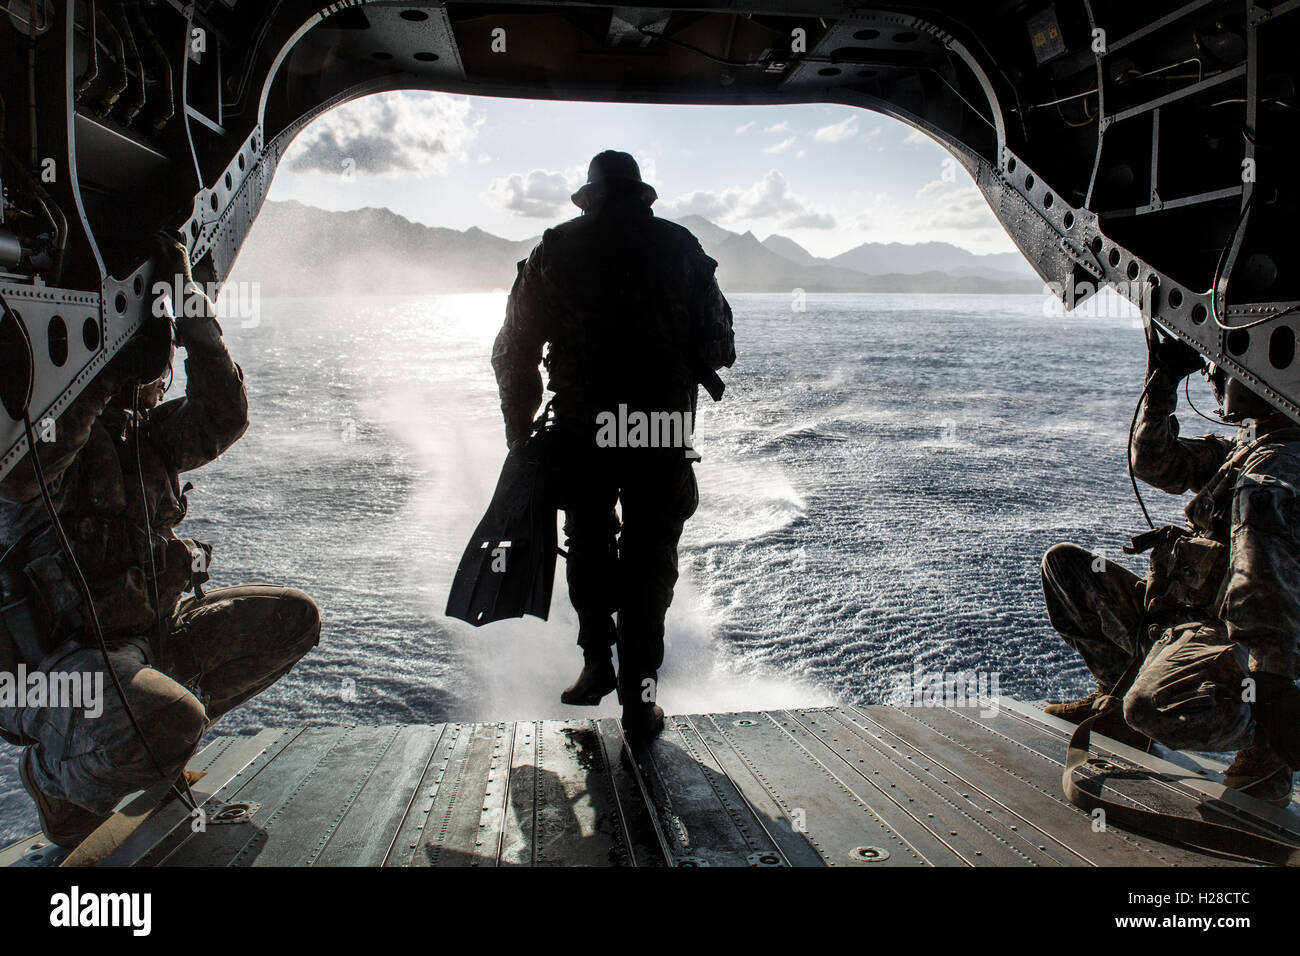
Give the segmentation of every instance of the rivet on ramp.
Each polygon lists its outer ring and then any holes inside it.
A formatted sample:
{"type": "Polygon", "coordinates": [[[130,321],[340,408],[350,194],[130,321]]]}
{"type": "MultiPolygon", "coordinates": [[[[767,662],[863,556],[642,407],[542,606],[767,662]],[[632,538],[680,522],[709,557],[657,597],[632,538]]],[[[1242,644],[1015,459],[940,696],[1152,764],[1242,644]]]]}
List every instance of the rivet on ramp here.
{"type": "Polygon", "coordinates": [[[869,846],[861,846],[853,849],[849,854],[852,859],[864,862],[880,862],[888,859],[890,855],[888,851],[880,848],[869,846]]]}

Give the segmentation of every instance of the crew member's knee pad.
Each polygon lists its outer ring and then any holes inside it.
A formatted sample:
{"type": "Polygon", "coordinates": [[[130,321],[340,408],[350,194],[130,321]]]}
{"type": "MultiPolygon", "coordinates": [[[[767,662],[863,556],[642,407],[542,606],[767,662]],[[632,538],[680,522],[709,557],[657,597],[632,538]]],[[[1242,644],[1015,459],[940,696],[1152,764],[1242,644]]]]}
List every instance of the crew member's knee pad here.
{"type": "Polygon", "coordinates": [[[1044,582],[1060,579],[1065,570],[1082,564],[1090,567],[1095,556],[1080,546],[1069,542],[1062,542],[1052,546],[1044,555],[1040,564],[1040,569],[1044,582]]]}
{"type": "Polygon", "coordinates": [[[281,636],[288,648],[298,651],[299,658],[318,643],[321,629],[321,617],[319,608],[310,596],[298,589],[288,587],[280,598],[281,605],[277,612],[277,620],[283,628],[281,636]]]}
{"type": "Polygon", "coordinates": [[[1165,742],[1162,737],[1166,729],[1161,721],[1159,709],[1154,701],[1152,693],[1145,689],[1141,690],[1135,687],[1129,690],[1122,699],[1122,709],[1125,722],[1132,728],[1152,738],[1165,742]]]}
{"type": "Polygon", "coordinates": [[[1189,696],[1176,702],[1162,701],[1157,694],[1131,691],[1124,696],[1123,709],[1125,721],[1134,729],[1174,750],[1194,750],[1223,751],[1234,750],[1249,743],[1253,735],[1254,721],[1251,706],[1208,683],[1199,687],[1189,696]]]}
{"type": "Polygon", "coordinates": [[[1214,644],[1218,631],[1213,627],[1186,626],[1167,630],[1151,652],[1123,701],[1124,718],[1130,727],[1173,749],[1220,751],[1237,749],[1250,743],[1254,731],[1253,707],[1243,699],[1241,679],[1245,674],[1232,646],[1214,644]]]}
{"type": "Polygon", "coordinates": [[[140,722],[150,748],[166,774],[179,772],[194,753],[207,726],[207,715],[202,703],[193,696],[187,693],[160,707],[152,713],[141,717],[140,722]]]}

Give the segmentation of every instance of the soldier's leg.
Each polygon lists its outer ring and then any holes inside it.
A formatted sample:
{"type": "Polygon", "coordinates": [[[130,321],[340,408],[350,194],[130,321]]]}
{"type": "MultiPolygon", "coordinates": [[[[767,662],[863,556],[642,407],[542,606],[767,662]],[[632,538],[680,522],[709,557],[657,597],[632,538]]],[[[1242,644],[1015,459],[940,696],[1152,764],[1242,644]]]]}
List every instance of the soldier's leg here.
{"type": "Polygon", "coordinates": [[[615,511],[618,491],[611,450],[597,447],[585,430],[560,427],[557,432],[551,478],[557,504],[565,514],[566,578],[570,600],[579,619],[578,643],[587,659],[607,659],[616,638],[612,614],[617,610],[616,576],[618,517],[615,511]]]}
{"type": "Polygon", "coordinates": [[[615,688],[616,678],[612,660],[612,649],[617,636],[613,615],[617,609],[617,538],[619,522],[615,507],[617,500],[617,485],[598,451],[589,449],[585,453],[570,458],[560,494],[565,512],[566,577],[570,600],[580,621],[577,642],[583,651],[583,667],[576,680],[561,692],[561,702],[569,705],[596,706],[615,688]]]}
{"type": "Polygon", "coordinates": [[[664,622],[678,576],[678,543],[685,523],[698,507],[698,491],[691,463],[677,452],[641,459],[630,457],[621,488],[623,528],[619,544],[618,621],[621,683],[624,669],[630,671],[628,685],[642,699],[644,679],[655,680],[664,655],[664,622]]]}
{"type": "Polygon", "coordinates": [[[1050,622],[1066,643],[1080,654],[1089,669],[1104,687],[1111,687],[1118,681],[1133,658],[1143,609],[1144,581],[1130,571],[1076,545],[1063,543],[1053,546],[1044,556],[1041,568],[1043,592],[1050,622]]]}
{"type": "Polygon", "coordinates": [[[209,723],[266,689],[287,673],[319,640],[321,624],[319,609],[308,595],[298,589],[255,584],[209,590],[202,599],[189,598],[181,603],[175,616],[170,650],[160,666],[186,683],[196,678],[206,703],[209,723]],[[196,664],[202,674],[194,673],[196,664]]]}
{"type": "Polygon", "coordinates": [[[28,707],[10,712],[21,735],[36,742],[27,758],[33,785],[45,796],[77,805],[99,816],[107,816],[125,795],[179,774],[196,749],[207,722],[202,704],[180,684],[147,664],[144,650],[131,644],[110,650],[110,659],[148,744],[148,751],[136,733],[105,668],[99,650],[82,648],[49,665],[49,672],[80,677],[83,688],[81,707],[28,707]],[[86,685],[95,687],[96,706],[87,707],[86,685]]]}
{"type": "Polygon", "coordinates": [[[1253,708],[1244,698],[1248,659],[1244,649],[1228,640],[1225,626],[1219,621],[1199,621],[1166,628],[1149,652],[1131,688],[1124,697],[1124,718],[1131,727],[1171,748],[1216,751],[1233,750],[1250,744],[1254,730],[1253,708]]]}
{"type": "Polygon", "coordinates": [[[617,487],[591,487],[588,501],[574,504],[565,514],[566,577],[570,600],[579,618],[578,644],[587,652],[607,655],[616,638],[613,615],[617,610],[617,537],[621,525],[614,509],[617,487]]]}

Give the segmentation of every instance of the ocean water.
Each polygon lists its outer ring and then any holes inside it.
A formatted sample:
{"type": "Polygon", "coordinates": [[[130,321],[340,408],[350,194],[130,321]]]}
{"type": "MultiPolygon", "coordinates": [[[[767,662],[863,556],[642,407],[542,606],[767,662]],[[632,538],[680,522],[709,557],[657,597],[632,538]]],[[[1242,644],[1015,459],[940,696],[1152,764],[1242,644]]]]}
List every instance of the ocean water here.
{"type": "MultiPolygon", "coordinates": [[[[672,713],[895,700],[916,669],[996,675],[1000,692],[1025,699],[1073,697],[1091,686],[1086,669],[1055,635],[1044,616],[1037,566],[1045,549],[1070,539],[1141,571],[1119,549],[1143,524],[1125,473],[1125,441],[1144,366],[1143,332],[1131,312],[1104,298],[1064,316],[1038,296],[812,295],[799,313],[786,295],[735,295],[736,359],[722,403],[703,401],[697,424],[699,510],[682,537],[680,586],[669,614],[659,700],[672,713]]],[[[510,621],[475,629],[442,614],[456,562],[491,493],[505,450],[489,351],[504,310],[504,294],[378,299],[266,299],[255,320],[227,319],[225,337],[246,375],[253,420],[247,435],[218,461],[188,476],[195,486],[184,534],[214,543],[213,586],[258,581],[303,587],[323,608],[322,644],[279,684],[221,721],[214,733],[250,733],[261,727],[304,723],[419,722],[606,715],[618,712],[612,696],[601,710],[564,707],[557,697],[581,664],[561,567],[551,619],[510,621]]],[[[35,830],[35,815],[17,777],[14,747],[0,752],[0,838],[8,842],[35,830]]],[[[1178,520],[1183,501],[1151,491],[1147,501],[1156,522],[1178,520]]],[[[1213,430],[1183,410],[1185,433],[1213,430]]],[[[1193,395],[1204,410],[1214,407],[1199,379],[1193,395]]]]}

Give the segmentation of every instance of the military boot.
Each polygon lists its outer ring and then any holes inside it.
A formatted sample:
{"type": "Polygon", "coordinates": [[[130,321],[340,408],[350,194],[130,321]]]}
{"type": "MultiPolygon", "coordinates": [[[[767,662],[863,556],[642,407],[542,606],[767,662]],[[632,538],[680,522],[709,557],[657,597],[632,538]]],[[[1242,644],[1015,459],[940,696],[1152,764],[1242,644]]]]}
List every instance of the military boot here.
{"type": "Polygon", "coordinates": [[[621,720],[624,732],[629,741],[635,743],[648,741],[661,733],[665,724],[665,716],[662,709],[655,701],[657,686],[657,672],[626,666],[620,661],[618,680],[619,699],[623,708],[621,720]]]}
{"type": "Polygon", "coordinates": [[[1098,688],[1084,697],[1070,702],[1055,704],[1049,704],[1043,708],[1046,714],[1077,724],[1093,714],[1098,703],[1108,693],[1099,682],[1098,688]]]}
{"type": "Polygon", "coordinates": [[[23,786],[35,802],[42,832],[51,843],[65,847],[75,847],[107,820],[108,816],[100,816],[68,801],[45,795],[35,784],[30,766],[35,754],[28,747],[19,758],[19,773],[23,786]]]}
{"type": "MultiPolygon", "coordinates": [[[[1092,732],[1143,751],[1150,750],[1151,739],[1130,727],[1124,719],[1122,707],[1117,700],[1104,709],[1092,726],[1092,732]]],[[[1099,683],[1097,689],[1082,698],[1061,704],[1051,704],[1044,707],[1044,713],[1077,725],[1097,713],[1103,702],[1109,695],[1109,690],[1099,683]]]]}
{"type": "Polygon", "coordinates": [[[1233,763],[1224,772],[1224,782],[1225,786],[1279,807],[1287,807],[1293,800],[1293,771],[1268,745],[1255,745],[1238,752],[1233,763]]]}
{"type": "Polygon", "coordinates": [[[584,666],[576,681],[561,693],[561,702],[568,705],[587,706],[598,706],[603,698],[616,689],[617,679],[612,661],[612,655],[608,647],[590,650],[584,648],[584,666]]]}

